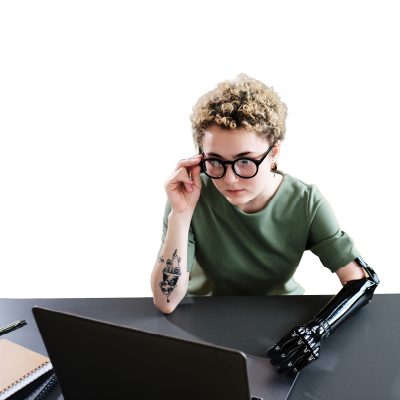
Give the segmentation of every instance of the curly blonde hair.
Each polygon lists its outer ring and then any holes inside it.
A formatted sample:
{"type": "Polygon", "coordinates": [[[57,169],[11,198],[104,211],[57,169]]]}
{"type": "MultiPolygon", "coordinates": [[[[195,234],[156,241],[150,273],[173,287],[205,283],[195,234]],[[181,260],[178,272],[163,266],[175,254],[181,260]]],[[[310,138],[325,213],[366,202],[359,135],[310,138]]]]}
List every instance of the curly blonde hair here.
{"type": "Polygon", "coordinates": [[[203,95],[193,107],[193,113],[189,116],[192,124],[193,139],[197,151],[201,148],[203,135],[210,126],[217,125],[224,129],[239,129],[252,130],[262,138],[266,138],[270,145],[275,144],[278,140],[283,141],[286,133],[285,120],[287,116],[287,105],[282,102],[273,88],[265,85],[259,81],[251,78],[244,74],[240,74],[233,80],[227,80],[218,84],[215,89],[203,95]]]}

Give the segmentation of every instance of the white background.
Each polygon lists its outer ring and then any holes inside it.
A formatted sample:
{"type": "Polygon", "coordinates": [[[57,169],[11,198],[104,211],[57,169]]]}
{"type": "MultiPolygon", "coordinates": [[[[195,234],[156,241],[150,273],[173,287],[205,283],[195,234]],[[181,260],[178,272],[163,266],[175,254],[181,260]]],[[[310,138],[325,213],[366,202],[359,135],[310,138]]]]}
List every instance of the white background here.
{"type": "MultiPolygon", "coordinates": [[[[196,2],[162,1],[143,2],[121,1],[71,1],[65,2],[43,1],[0,2],[0,297],[151,297],[150,276],[161,241],[162,220],[166,198],[163,184],[180,159],[195,155],[189,117],[198,98],[221,82],[244,73],[274,88],[288,107],[287,138],[282,144],[278,165],[279,169],[310,184],[315,184],[330,203],[342,229],[352,237],[363,258],[379,275],[381,283],[375,293],[400,292],[399,238],[399,94],[398,21],[394,1],[343,1],[333,2],[307,1],[201,1],[196,2]]],[[[315,255],[306,251],[294,278],[306,288],[306,294],[335,294],[341,287],[338,278],[323,266],[315,255]]]]}

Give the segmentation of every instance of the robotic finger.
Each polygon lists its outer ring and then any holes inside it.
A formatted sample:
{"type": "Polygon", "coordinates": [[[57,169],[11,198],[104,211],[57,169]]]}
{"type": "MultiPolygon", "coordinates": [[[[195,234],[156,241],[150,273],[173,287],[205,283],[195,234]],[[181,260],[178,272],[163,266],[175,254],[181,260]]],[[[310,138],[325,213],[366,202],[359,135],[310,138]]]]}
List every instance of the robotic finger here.
{"type": "MultiPolygon", "coordinates": [[[[284,346],[280,346],[280,350],[273,356],[272,357],[271,361],[270,361],[272,365],[277,365],[284,360],[289,358],[292,354],[302,347],[304,347],[304,343],[300,337],[299,336],[293,337],[293,335],[289,335],[292,337],[290,341],[285,344],[284,346]]],[[[279,346],[279,341],[277,345],[279,346]]]]}

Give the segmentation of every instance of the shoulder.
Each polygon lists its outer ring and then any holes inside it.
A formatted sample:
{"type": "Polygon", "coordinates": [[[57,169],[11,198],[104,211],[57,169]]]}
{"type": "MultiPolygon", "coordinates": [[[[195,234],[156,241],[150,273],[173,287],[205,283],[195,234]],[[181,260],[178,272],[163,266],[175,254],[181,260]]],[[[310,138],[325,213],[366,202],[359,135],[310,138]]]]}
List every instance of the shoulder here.
{"type": "Polygon", "coordinates": [[[282,172],[284,175],[284,179],[285,183],[284,188],[284,194],[288,197],[292,196],[299,199],[315,200],[319,199],[323,197],[320,191],[315,184],[309,184],[302,180],[284,172],[282,172]]]}
{"type": "Polygon", "coordinates": [[[285,177],[282,183],[285,183],[280,198],[286,207],[308,215],[310,221],[321,206],[322,205],[327,206],[329,204],[316,185],[308,183],[289,174],[284,173],[285,177]]]}

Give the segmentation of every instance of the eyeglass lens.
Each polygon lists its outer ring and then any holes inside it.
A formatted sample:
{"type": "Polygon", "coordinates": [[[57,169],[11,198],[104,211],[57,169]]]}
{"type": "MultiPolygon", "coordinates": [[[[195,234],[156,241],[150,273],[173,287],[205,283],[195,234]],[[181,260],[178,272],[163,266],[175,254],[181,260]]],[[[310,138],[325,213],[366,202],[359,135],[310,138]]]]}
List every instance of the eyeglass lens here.
{"type": "MultiPolygon", "coordinates": [[[[239,160],[234,163],[234,168],[237,174],[243,177],[250,177],[257,173],[257,167],[255,163],[249,160],[239,160]]],[[[205,160],[205,167],[207,175],[217,178],[222,176],[224,173],[224,168],[222,164],[216,160],[205,160]]]]}

